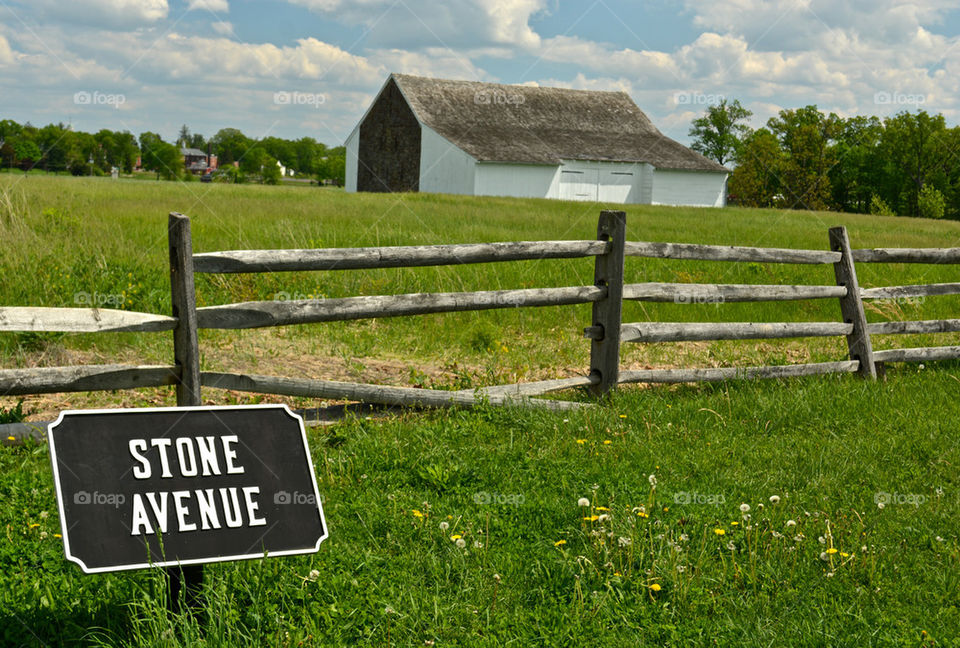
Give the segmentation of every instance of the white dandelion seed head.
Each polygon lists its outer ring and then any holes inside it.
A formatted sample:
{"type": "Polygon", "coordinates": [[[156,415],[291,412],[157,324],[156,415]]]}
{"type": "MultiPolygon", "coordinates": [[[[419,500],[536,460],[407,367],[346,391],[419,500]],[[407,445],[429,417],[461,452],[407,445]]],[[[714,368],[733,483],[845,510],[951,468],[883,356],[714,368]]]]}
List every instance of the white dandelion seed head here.
{"type": "Polygon", "coordinates": [[[881,510],[885,508],[885,503],[882,501],[878,502],[877,503],[878,509],[882,509],[881,510]]]}
{"type": "Polygon", "coordinates": [[[630,546],[632,544],[632,540],[630,538],[622,536],[618,538],[618,542],[619,546],[624,547],[630,546]]]}
{"type": "Polygon", "coordinates": [[[583,497],[578,499],[577,504],[580,507],[589,507],[590,505],[590,500],[587,498],[583,497]]]}
{"type": "Polygon", "coordinates": [[[439,525],[440,530],[443,531],[447,531],[449,528],[449,523],[446,521],[441,521],[439,525]]]}
{"type": "Polygon", "coordinates": [[[652,487],[656,487],[657,485],[657,479],[655,475],[656,474],[650,474],[648,477],[648,481],[652,487]]]}
{"type": "Polygon", "coordinates": [[[678,565],[680,566],[677,566],[677,571],[680,573],[684,573],[682,572],[686,571],[686,566],[682,565],[678,565]]]}
{"type": "Polygon", "coordinates": [[[825,574],[827,578],[831,578],[834,576],[834,572],[829,572],[825,574]]]}
{"type": "Polygon", "coordinates": [[[742,513],[748,513],[751,509],[750,505],[746,503],[742,503],[739,508],[742,513]]]}
{"type": "Polygon", "coordinates": [[[825,544],[826,542],[826,538],[823,536],[819,536],[818,538],[818,542],[821,544],[825,544]]]}
{"type": "Polygon", "coordinates": [[[680,536],[680,540],[683,542],[687,542],[689,540],[689,536],[685,533],[682,533],[680,536]]]}
{"type": "Polygon", "coordinates": [[[795,527],[797,523],[796,522],[796,521],[792,519],[787,521],[786,526],[789,528],[795,527]]]}
{"type": "Polygon", "coordinates": [[[461,549],[464,549],[466,546],[466,541],[462,538],[458,538],[456,541],[456,546],[461,549]]]}
{"type": "Polygon", "coordinates": [[[603,522],[607,522],[605,521],[609,520],[609,515],[605,513],[603,513],[598,517],[598,521],[602,523],[603,522]]]}
{"type": "Polygon", "coordinates": [[[731,541],[727,543],[727,549],[731,551],[731,552],[735,552],[736,550],[736,546],[733,541],[731,541]]]}
{"type": "Polygon", "coordinates": [[[770,503],[775,505],[779,503],[781,498],[777,495],[771,495],[769,498],[770,503]]]}
{"type": "Polygon", "coordinates": [[[314,581],[315,581],[319,578],[320,574],[319,570],[314,569],[309,572],[308,576],[309,580],[314,581]]]}

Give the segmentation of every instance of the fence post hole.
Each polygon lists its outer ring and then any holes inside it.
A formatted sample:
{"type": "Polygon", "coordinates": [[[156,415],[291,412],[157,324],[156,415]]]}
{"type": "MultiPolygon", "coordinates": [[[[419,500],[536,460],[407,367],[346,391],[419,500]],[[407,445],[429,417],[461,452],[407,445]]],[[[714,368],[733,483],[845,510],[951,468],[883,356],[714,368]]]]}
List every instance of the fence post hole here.
{"type": "Polygon", "coordinates": [[[585,332],[591,339],[591,359],[590,374],[596,381],[590,389],[598,397],[617,387],[619,375],[619,360],[624,272],[626,225],[626,214],[622,211],[603,210],[599,217],[597,239],[610,242],[610,247],[606,254],[595,256],[595,286],[607,288],[606,298],[592,304],[592,324],[585,332]]]}
{"type": "Polygon", "coordinates": [[[844,322],[854,325],[851,332],[847,336],[848,349],[850,359],[860,361],[858,372],[862,377],[876,380],[877,373],[874,361],[871,341],[867,328],[867,324],[848,235],[846,227],[836,227],[829,230],[830,249],[841,253],[841,259],[834,264],[836,284],[847,288],[847,296],[839,298],[844,322]]]}
{"type": "MultiPolygon", "coordinates": [[[[178,319],[174,332],[174,360],[181,373],[176,386],[177,406],[198,406],[202,404],[193,259],[190,218],[178,213],[169,213],[168,234],[172,316],[178,319]]],[[[203,580],[203,565],[183,565],[176,567],[167,567],[168,584],[168,608],[174,612],[181,612],[181,594],[188,610],[195,614],[198,610],[199,598],[203,580]]]]}

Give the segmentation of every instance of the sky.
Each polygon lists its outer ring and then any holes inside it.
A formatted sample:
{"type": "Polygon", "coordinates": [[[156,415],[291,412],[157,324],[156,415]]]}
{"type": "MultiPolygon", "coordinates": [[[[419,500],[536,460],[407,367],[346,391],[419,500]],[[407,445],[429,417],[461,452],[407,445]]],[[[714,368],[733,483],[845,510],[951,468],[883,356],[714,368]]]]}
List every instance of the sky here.
{"type": "Polygon", "coordinates": [[[627,92],[664,133],[686,144],[691,121],[720,99],[737,100],[754,113],[750,124],[757,128],[781,110],[813,104],[843,116],[893,114],[902,110],[942,112],[951,126],[960,123],[960,1],[828,0],[679,0],[193,0],[0,0],[0,117],[40,125],[63,122],[79,130],[151,130],[172,141],[182,124],[209,137],[222,127],[239,128],[250,137],[312,137],[331,146],[343,143],[391,72],[455,79],[627,92]]]}

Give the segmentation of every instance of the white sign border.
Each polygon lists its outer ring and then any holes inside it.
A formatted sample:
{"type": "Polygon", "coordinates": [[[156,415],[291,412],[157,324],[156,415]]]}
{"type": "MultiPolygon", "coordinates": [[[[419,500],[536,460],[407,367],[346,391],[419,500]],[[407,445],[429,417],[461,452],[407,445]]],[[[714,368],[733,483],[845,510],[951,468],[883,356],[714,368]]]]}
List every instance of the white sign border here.
{"type": "Polygon", "coordinates": [[[79,565],[83,572],[89,574],[105,573],[159,567],[173,567],[197,564],[208,564],[279,556],[312,554],[318,552],[322,542],[330,536],[321,501],[314,467],[306,435],[303,418],[294,412],[285,404],[253,404],[249,405],[215,406],[186,406],[73,410],[62,410],[57,419],[47,426],[47,436],[53,472],[62,537],[66,559],[79,565]],[[106,414],[186,411],[232,411],[253,409],[281,409],[298,423],[313,487],[315,500],[323,528],[323,534],[313,548],[297,549],[274,552],[267,552],[178,561],[151,562],[96,568],[90,568],[79,558],[71,554],[55,445],[53,439],[53,429],[68,415],[106,414]]]}

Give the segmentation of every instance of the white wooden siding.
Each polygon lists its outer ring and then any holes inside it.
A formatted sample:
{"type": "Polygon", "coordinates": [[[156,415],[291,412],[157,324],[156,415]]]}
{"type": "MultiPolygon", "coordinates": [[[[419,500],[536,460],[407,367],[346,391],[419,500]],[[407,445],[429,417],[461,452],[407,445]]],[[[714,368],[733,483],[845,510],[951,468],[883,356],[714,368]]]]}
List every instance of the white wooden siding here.
{"type": "Polygon", "coordinates": [[[348,192],[356,192],[357,188],[358,162],[359,124],[353,131],[347,139],[345,143],[345,190],[348,192]]]}
{"type": "Polygon", "coordinates": [[[556,187],[558,168],[554,166],[523,164],[485,163],[476,163],[475,195],[543,198],[548,197],[556,197],[556,187]]]}
{"type": "Polygon", "coordinates": [[[726,174],[722,173],[691,171],[665,170],[657,169],[653,176],[652,204],[664,205],[721,207],[726,205],[726,174]]]}
{"type": "Polygon", "coordinates": [[[475,159],[427,126],[421,123],[421,152],[419,190],[425,192],[460,194],[473,194],[475,187],[475,175],[476,163],[475,159]]]}

